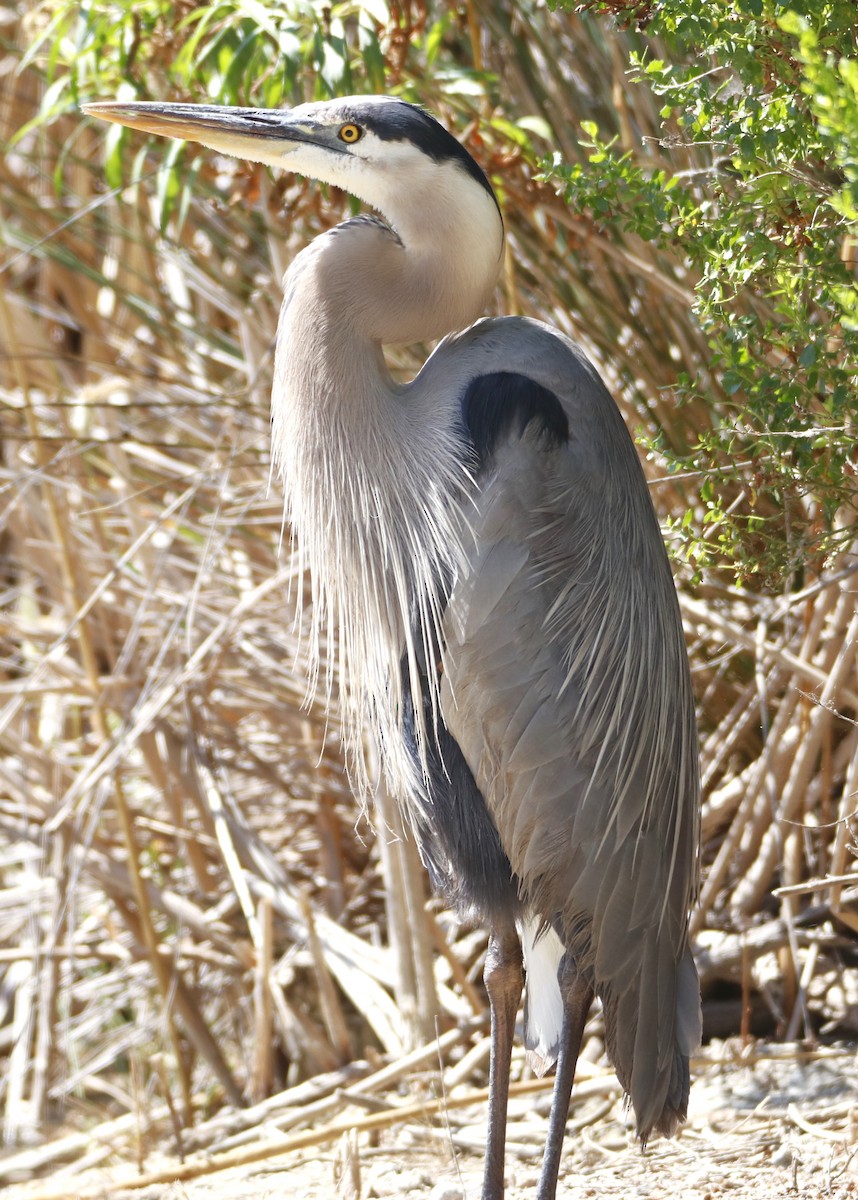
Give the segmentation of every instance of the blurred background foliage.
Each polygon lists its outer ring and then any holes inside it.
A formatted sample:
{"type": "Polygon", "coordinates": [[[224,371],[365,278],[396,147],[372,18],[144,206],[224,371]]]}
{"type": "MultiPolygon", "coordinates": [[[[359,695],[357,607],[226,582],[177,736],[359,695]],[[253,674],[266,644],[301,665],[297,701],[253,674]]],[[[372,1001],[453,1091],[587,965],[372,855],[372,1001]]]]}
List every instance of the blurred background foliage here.
{"type": "MultiPolygon", "coordinates": [[[[0,12],[0,444],[0,1058],[0,1102],[9,1141],[44,1133],[51,1116],[86,1123],[96,1113],[133,1111],[161,1097],[191,1125],[204,1087],[212,1105],[254,1099],[377,1050],[396,1057],[447,1024],[483,1037],[486,1007],[477,980],[485,936],[426,898],[422,874],[383,794],[372,827],[356,812],[343,766],[337,717],[305,698],[301,641],[293,617],[296,577],[276,484],[269,488],[268,397],[282,270],[307,240],[354,209],[350,198],[289,176],[81,119],[79,103],[101,97],[271,105],[376,90],[424,103],[452,128],[491,176],[504,211],[509,244],[496,309],[544,318],[580,340],[604,373],[638,442],[674,560],[697,693],[704,789],[704,883],[694,925],[708,1036],[757,1031],[788,1037],[855,1034],[858,998],[848,990],[858,919],[853,833],[858,785],[856,542],[858,67],[854,5],[843,0],[673,0],[546,6],[533,0],[369,3],[16,0],[0,12]]],[[[413,372],[426,347],[393,350],[394,369],[413,372]]]]}
{"type": "Polygon", "coordinates": [[[670,252],[683,262],[694,290],[693,317],[707,339],[707,357],[701,365],[684,362],[674,385],[677,404],[706,401],[707,420],[685,453],[670,455],[671,468],[702,471],[703,528],[686,520],[686,553],[699,568],[725,561],[742,581],[761,576],[765,586],[790,586],[821,567],[840,543],[855,535],[851,517],[843,514],[855,494],[858,337],[856,218],[858,214],[858,68],[855,9],[848,0],[792,4],[745,0],[717,5],[671,0],[658,4],[593,3],[583,7],[645,27],[646,36],[630,52],[633,82],[660,104],[658,137],[636,127],[631,149],[613,126],[585,123],[592,146],[588,164],[555,162],[546,177],[564,182],[567,202],[670,252]]]}

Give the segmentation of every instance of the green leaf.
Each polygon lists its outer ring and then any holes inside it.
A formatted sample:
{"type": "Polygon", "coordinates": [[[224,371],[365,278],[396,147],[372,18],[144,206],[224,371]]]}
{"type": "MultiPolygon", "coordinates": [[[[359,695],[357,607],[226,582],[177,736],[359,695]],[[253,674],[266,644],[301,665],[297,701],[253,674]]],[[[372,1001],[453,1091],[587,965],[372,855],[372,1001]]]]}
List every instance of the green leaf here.
{"type": "Polygon", "coordinates": [[[167,150],[156,174],[156,194],[158,223],[162,233],[164,233],[183,185],[179,168],[187,143],[177,140],[170,140],[167,150]]]}
{"type": "Polygon", "coordinates": [[[526,150],[530,149],[531,144],[530,139],[526,131],[522,129],[518,125],[499,117],[493,117],[490,122],[491,127],[501,133],[510,141],[526,150]]]}
{"type": "Polygon", "coordinates": [[[425,53],[428,66],[433,66],[441,50],[446,35],[452,21],[452,13],[448,11],[430,27],[425,40],[425,53]]]}
{"type": "Polygon", "coordinates": [[[370,87],[377,92],[384,92],[386,88],[386,71],[384,55],[375,32],[367,29],[362,24],[359,28],[359,41],[363,61],[370,87]]]}
{"type": "Polygon", "coordinates": [[[128,139],[126,130],[121,126],[113,124],[108,128],[104,141],[105,167],[105,177],[109,187],[116,189],[120,188],[123,183],[124,154],[128,139]]]}
{"type": "Polygon", "coordinates": [[[555,137],[553,132],[548,122],[542,117],[538,115],[520,117],[517,122],[518,127],[541,138],[546,141],[553,144],[555,137]]]}
{"type": "Polygon", "coordinates": [[[800,354],[798,360],[801,366],[806,368],[815,364],[817,360],[817,349],[814,343],[809,343],[800,354]]]}

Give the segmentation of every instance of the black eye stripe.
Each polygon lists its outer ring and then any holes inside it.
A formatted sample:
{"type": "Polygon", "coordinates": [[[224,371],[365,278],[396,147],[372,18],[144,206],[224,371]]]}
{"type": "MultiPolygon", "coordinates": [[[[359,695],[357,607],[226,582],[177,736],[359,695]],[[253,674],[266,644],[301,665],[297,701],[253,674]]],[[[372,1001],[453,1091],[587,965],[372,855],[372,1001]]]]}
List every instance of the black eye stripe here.
{"type": "Polygon", "coordinates": [[[383,141],[408,141],[436,163],[454,162],[487,192],[497,204],[488,178],[470,154],[453,136],[450,132],[429,114],[418,107],[401,100],[389,100],[383,104],[369,105],[355,104],[352,110],[362,130],[370,133],[383,141]]]}

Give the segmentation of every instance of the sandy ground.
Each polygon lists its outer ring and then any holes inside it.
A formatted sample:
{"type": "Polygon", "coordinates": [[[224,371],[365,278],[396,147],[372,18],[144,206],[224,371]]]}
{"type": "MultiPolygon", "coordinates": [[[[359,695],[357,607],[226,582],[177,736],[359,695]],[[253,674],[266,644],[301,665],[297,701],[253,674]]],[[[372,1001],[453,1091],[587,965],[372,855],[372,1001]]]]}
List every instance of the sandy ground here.
{"type": "MultiPolygon", "coordinates": [[[[819,1050],[806,1057],[775,1047],[751,1061],[710,1054],[697,1062],[688,1122],[675,1140],[655,1142],[642,1154],[621,1101],[602,1094],[572,1105],[558,1198],[644,1197],[648,1200],[766,1200],[858,1197],[858,1064],[855,1046],[819,1050]]],[[[60,1170],[41,1181],[41,1194],[144,1200],[365,1200],[400,1197],[427,1200],[478,1200],[484,1135],[484,1110],[461,1110],[433,1123],[393,1126],[376,1135],[346,1136],[313,1150],[201,1176],[193,1180],[131,1189],[118,1188],[112,1171],[90,1170],[69,1175],[60,1170]]],[[[512,1099],[507,1162],[507,1200],[533,1200],[548,1109],[548,1095],[512,1099]]],[[[5,1188],[3,1198],[38,1196],[39,1184],[5,1188]]]]}

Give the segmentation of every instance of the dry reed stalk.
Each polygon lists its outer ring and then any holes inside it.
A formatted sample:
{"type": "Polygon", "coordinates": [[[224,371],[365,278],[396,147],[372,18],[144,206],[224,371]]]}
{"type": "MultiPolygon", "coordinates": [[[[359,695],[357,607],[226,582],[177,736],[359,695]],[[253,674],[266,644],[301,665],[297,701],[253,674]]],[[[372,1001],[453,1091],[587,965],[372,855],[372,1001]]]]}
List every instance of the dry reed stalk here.
{"type": "Polygon", "coordinates": [[[259,903],[257,911],[257,927],[259,931],[259,943],[256,948],[257,956],[254,975],[254,1062],[250,1091],[252,1102],[259,1102],[269,1095],[272,1089],[274,1076],[273,1061],[273,1004],[270,981],[273,953],[273,911],[269,900],[263,898],[259,903]]]}
{"type": "Polygon", "coordinates": [[[425,910],[426,891],[418,856],[413,842],[404,826],[401,813],[383,783],[379,783],[375,797],[379,848],[385,888],[385,903],[390,941],[397,968],[396,996],[408,1033],[408,1049],[421,1044],[433,1035],[440,1011],[430,950],[430,939],[425,910]]]}

